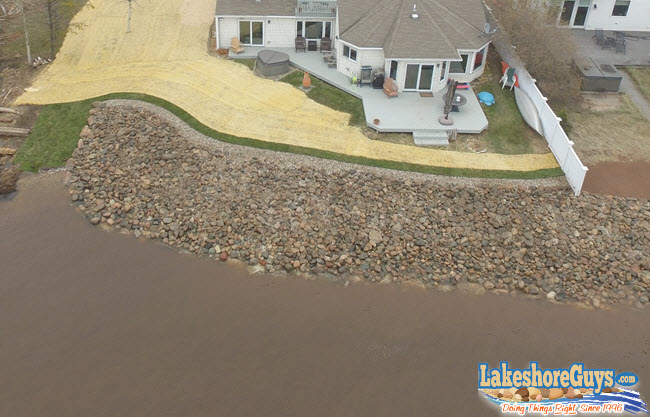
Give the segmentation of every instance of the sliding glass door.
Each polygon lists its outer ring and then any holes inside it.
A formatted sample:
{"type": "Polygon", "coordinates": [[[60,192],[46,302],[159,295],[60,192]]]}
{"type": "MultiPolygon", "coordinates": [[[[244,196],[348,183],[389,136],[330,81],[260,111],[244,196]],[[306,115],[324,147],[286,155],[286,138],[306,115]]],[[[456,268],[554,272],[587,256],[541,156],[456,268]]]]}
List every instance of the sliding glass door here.
{"type": "Polygon", "coordinates": [[[584,27],[585,25],[591,4],[591,0],[564,0],[559,19],[559,24],[563,26],[578,27],[584,27]]]}
{"type": "Polygon", "coordinates": [[[264,44],[263,27],[263,21],[240,21],[239,24],[240,42],[246,45],[261,46],[264,44]]]}
{"type": "Polygon", "coordinates": [[[297,21],[297,25],[296,36],[300,36],[304,37],[309,40],[319,40],[319,41],[323,38],[332,38],[332,22],[326,21],[297,21]]]}
{"type": "Polygon", "coordinates": [[[404,89],[408,91],[431,91],[433,86],[434,69],[434,65],[428,64],[407,64],[406,69],[406,75],[404,89]]]}

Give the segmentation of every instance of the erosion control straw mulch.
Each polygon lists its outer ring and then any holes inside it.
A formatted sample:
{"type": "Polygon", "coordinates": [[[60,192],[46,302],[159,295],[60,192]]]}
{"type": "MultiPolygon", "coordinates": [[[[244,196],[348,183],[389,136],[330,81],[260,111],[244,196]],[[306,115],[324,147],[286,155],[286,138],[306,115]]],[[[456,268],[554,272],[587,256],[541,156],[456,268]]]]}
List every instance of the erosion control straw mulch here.
{"type": "Polygon", "coordinates": [[[166,0],[138,2],[134,4],[131,32],[126,34],[128,3],[111,0],[92,0],[92,7],[86,6],[73,20],[83,26],[82,30],[68,34],[56,60],[46,68],[27,92],[17,99],[18,104],[47,104],[76,101],[119,92],[142,93],[162,98],[179,106],[208,127],[231,135],[322,150],[352,156],[439,167],[530,172],[558,167],[552,154],[528,155],[475,154],[429,149],[369,140],[358,128],[348,126],[349,116],[313,102],[301,91],[287,84],[258,78],[246,67],[227,60],[211,57],[206,50],[209,28],[214,16],[214,0],[166,0]]]}

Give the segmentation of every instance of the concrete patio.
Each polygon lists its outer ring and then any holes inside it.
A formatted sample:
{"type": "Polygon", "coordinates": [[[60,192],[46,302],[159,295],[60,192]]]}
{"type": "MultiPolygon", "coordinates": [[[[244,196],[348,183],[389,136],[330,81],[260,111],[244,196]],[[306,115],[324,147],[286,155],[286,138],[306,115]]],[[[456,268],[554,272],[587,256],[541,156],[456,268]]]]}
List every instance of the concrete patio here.
{"type": "MultiPolygon", "coordinates": [[[[626,32],[627,36],[626,41],[626,53],[617,53],[614,47],[606,48],[602,48],[597,45],[594,37],[595,31],[579,29],[570,29],[577,46],[577,54],[581,56],[591,57],[597,60],[610,63],[617,66],[646,66],[650,65],[650,33],[646,32],[626,32]]],[[[612,31],[604,31],[605,36],[612,37],[616,36],[612,31]]]]}
{"type": "MultiPolygon", "coordinates": [[[[412,133],[417,144],[438,145],[448,144],[447,132],[452,129],[457,129],[458,133],[469,134],[479,134],[488,127],[488,121],[475,94],[472,89],[458,91],[468,102],[457,111],[450,114],[455,123],[451,126],[441,125],[437,120],[443,113],[444,103],[442,97],[446,90],[436,93],[431,97],[423,97],[417,92],[401,92],[398,97],[388,98],[381,89],[374,89],[370,86],[361,86],[351,85],[349,77],[330,67],[323,60],[323,54],[319,52],[297,52],[292,48],[273,48],[273,50],[287,53],[292,65],[362,100],[367,125],[380,132],[402,132],[412,133]],[[379,125],[374,125],[374,119],[380,119],[379,125]]],[[[234,59],[256,59],[258,53],[265,48],[246,47],[244,52],[236,55],[231,52],[230,57],[234,59]]]]}
{"type": "MultiPolygon", "coordinates": [[[[595,31],[588,31],[576,29],[572,29],[571,32],[576,40],[577,50],[577,55],[585,57],[590,57],[597,61],[609,63],[619,67],[630,66],[650,66],[650,32],[626,32],[626,53],[617,53],[614,48],[602,48],[596,44],[595,38],[593,38],[595,31]]],[[[621,70],[622,79],[619,91],[628,95],[628,96],[638,108],[645,117],[650,121],[650,102],[646,99],[628,73],[621,70]]],[[[605,36],[615,37],[614,33],[610,31],[604,31],[605,36]]]]}

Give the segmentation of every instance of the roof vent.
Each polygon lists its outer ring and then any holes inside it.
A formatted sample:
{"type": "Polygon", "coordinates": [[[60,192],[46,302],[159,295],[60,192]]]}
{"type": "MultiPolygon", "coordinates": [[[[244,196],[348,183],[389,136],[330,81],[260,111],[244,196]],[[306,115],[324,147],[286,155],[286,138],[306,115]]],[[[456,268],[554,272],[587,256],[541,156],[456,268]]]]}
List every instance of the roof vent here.
{"type": "Polygon", "coordinates": [[[417,20],[419,17],[419,13],[418,15],[415,3],[413,6],[413,10],[411,16],[413,20],[417,20]]]}

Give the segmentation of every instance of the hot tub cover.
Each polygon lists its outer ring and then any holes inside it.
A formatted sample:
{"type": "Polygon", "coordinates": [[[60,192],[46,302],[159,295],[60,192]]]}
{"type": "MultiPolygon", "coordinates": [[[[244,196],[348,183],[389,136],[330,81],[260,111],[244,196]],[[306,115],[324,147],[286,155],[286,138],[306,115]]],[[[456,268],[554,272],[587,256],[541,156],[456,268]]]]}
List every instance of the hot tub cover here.
{"type": "Polygon", "coordinates": [[[275,65],[287,63],[289,60],[289,55],[285,53],[277,51],[269,50],[263,50],[258,53],[258,58],[261,63],[268,65],[275,65]]]}

